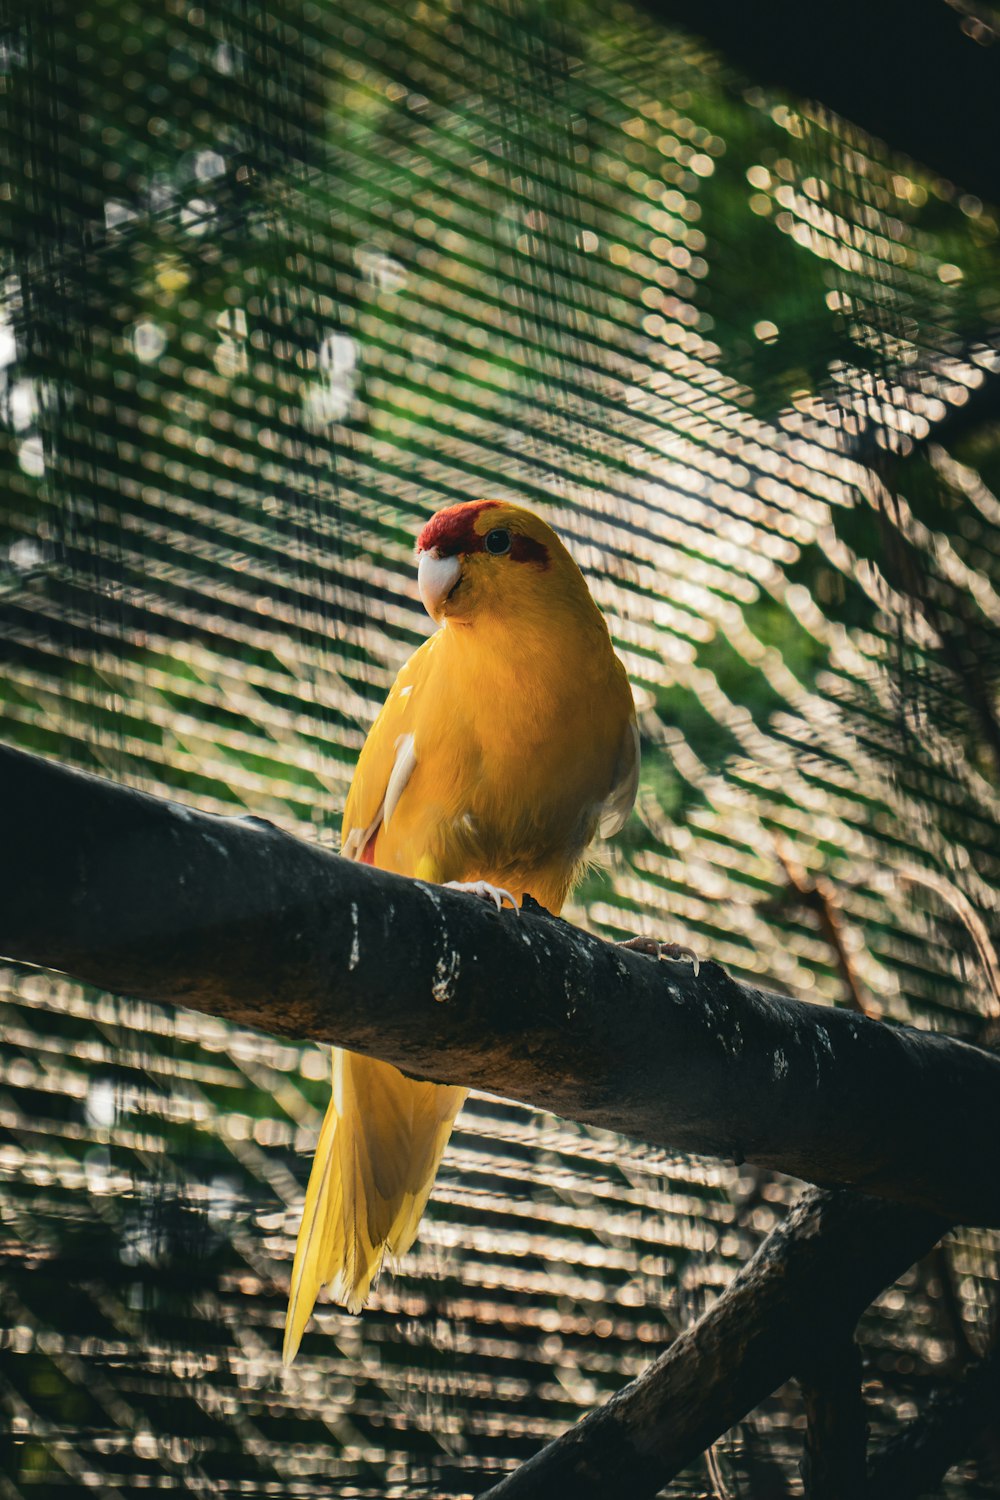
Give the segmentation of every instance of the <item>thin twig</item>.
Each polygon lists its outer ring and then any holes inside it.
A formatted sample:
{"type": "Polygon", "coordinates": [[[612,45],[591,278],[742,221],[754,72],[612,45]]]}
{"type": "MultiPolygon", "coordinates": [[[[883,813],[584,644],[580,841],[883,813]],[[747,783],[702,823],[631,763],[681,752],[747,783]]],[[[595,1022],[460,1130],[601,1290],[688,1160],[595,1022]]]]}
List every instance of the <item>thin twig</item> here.
{"type": "Polygon", "coordinates": [[[820,929],[834,955],[838,971],[844,983],[848,1007],[871,1018],[878,1014],[859,976],[846,939],[846,928],[833,885],[822,876],[812,876],[796,858],[792,845],[782,834],[774,835],[775,852],[798,902],[816,915],[820,929]]]}
{"type": "MultiPolygon", "coordinates": [[[[1000,1021],[1000,961],[990,935],[980,914],[961,890],[952,882],[937,872],[911,863],[893,866],[902,883],[922,886],[934,892],[951,908],[970,936],[979,959],[989,996],[984,1012],[987,1022],[986,1033],[991,1037],[997,1033],[996,1021],[1000,1021]]],[[[985,1035],[980,1044],[988,1045],[985,1035]]]]}

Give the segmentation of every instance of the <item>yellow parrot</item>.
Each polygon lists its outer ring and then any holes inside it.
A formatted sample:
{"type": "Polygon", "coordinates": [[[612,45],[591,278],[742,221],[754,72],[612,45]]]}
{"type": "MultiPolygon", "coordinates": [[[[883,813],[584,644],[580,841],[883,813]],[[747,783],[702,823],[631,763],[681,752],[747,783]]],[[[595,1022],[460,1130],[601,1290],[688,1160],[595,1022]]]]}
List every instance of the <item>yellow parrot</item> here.
{"type": "MultiPolygon", "coordinates": [[[[518,906],[526,893],[558,914],[594,836],[617,833],[629,816],[639,781],[639,743],[630,684],[581,572],[553,530],[536,515],[513,504],[480,499],[453,506],[434,515],[418,536],[418,586],[423,605],[439,627],[403,666],[363,747],[344,810],[342,854],[394,872],[471,891],[486,900],[518,906]]],[[[412,1080],[387,1063],[334,1048],[332,1094],[312,1167],[292,1273],[282,1358],[292,1362],[321,1286],[353,1313],[360,1310],[387,1254],[397,1258],[411,1246],[465,1089],[412,1080]]]]}

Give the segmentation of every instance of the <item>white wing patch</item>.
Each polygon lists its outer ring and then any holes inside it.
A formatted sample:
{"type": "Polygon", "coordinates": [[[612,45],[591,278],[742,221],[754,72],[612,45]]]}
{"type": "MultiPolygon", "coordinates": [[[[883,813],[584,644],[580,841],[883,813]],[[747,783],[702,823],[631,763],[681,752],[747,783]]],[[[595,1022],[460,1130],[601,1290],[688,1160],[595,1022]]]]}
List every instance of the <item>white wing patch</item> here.
{"type": "Polygon", "coordinates": [[[392,815],[417,763],[414,745],[414,735],[410,733],[398,737],[396,741],[396,756],[385,794],[383,809],[384,824],[387,828],[392,815]]]}
{"type": "Polygon", "coordinates": [[[352,829],[344,841],[341,851],[343,857],[355,861],[360,860],[371,838],[383,822],[387,828],[390,819],[417,763],[413,734],[398,736],[395,747],[396,755],[384,797],[375,817],[365,829],[352,829]]]}
{"type": "Polygon", "coordinates": [[[633,716],[629,721],[623,737],[614,773],[614,783],[600,810],[598,825],[598,831],[601,837],[608,838],[619,832],[627,820],[634,804],[638,790],[640,765],[640,745],[637,725],[633,716]]]}

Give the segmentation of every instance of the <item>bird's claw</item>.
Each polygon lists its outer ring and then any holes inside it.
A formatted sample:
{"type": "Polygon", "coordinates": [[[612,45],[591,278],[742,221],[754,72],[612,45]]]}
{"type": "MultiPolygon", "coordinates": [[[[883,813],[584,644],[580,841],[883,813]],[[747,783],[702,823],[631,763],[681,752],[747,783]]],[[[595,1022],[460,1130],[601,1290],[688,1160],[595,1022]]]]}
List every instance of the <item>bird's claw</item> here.
{"type": "Polygon", "coordinates": [[[671,942],[663,942],[650,937],[639,936],[620,942],[618,946],[656,958],[672,961],[690,961],[693,967],[694,976],[698,977],[700,970],[700,961],[698,956],[691,948],[671,942]]]}
{"type": "Polygon", "coordinates": [[[484,901],[492,901],[498,912],[502,909],[503,901],[507,900],[516,913],[518,909],[516,899],[505,889],[497,887],[483,880],[469,882],[449,881],[444,883],[446,888],[469,893],[484,901]]]}

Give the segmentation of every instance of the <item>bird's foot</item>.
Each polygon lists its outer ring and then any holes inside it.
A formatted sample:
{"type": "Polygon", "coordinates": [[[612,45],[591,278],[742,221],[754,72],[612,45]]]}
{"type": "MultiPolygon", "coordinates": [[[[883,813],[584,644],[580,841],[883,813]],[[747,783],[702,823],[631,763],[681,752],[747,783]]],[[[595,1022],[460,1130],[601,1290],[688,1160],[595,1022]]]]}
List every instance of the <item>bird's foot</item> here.
{"type": "Polygon", "coordinates": [[[492,901],[498,911],[502,910],[503,901],[507,900],[516,913],[518,909],[516,900],[507,890],[494,886],[483,880],[466,882],[450,881],[444,883],[446,888],[466,892],[474,895],[484,901],[492,901]]]}
{"type": "Polygon", "coordinates": [[[688,961],[692,964],[695,977],[700,973],[700,961],[697,955],[692,949],[675,943],[663,942],[650,937],[638,936],[616,944],[623,948],[659,959],[674,961],[688,961]]]}

